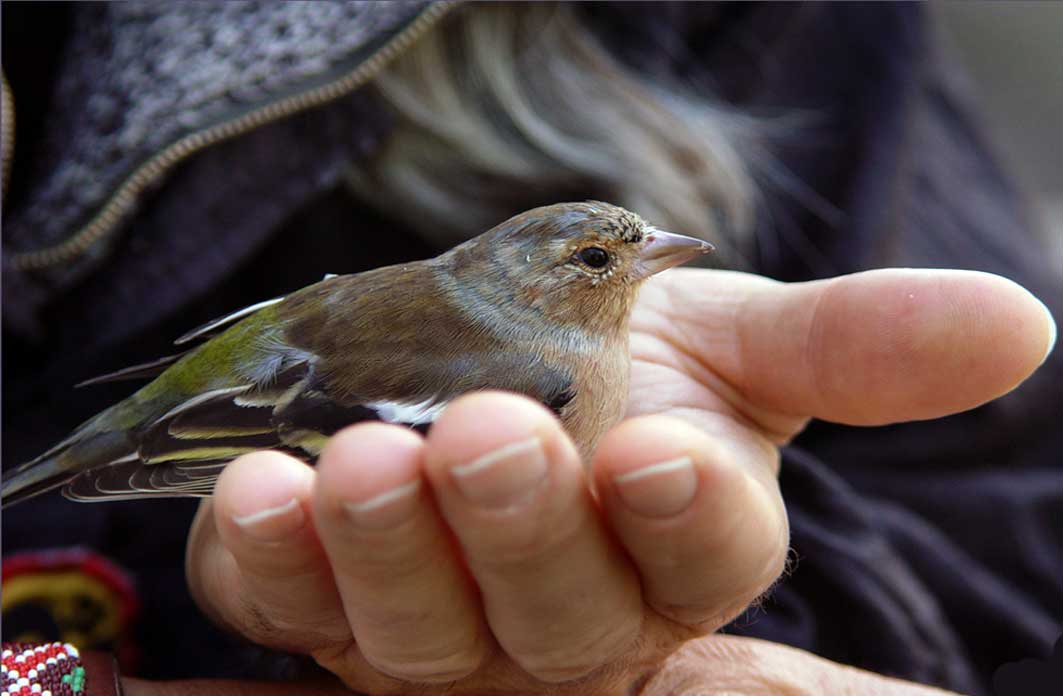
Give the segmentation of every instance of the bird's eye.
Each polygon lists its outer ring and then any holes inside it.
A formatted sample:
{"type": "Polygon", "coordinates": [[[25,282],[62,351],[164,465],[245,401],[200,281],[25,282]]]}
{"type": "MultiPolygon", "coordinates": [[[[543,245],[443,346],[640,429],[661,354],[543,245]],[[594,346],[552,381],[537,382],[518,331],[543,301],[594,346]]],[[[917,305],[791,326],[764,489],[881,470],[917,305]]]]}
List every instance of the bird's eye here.
{"type": "Polygon", "coordinates": [[[578,254],[580,261],[592,268],[599,269],[605,267],[609,262],[609,253],[602,249],[597,247],[589,247],[581,250],[578,254]]]}

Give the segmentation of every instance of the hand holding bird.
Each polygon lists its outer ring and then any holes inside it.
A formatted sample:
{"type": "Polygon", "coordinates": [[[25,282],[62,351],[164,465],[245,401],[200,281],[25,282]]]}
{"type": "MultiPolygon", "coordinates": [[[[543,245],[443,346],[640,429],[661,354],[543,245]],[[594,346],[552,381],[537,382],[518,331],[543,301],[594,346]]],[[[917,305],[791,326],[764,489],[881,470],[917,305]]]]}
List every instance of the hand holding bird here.
{"type": "Polygon", "coordinates": [[[1053,339],[1053,322],[1041,304],[1020,286],[994,275],[960,271],[890,269],[790,285],[739,272],[673,270],[644,284],[631,319],[632,376],[626,420],[603,435],[588,472],[559,420],[541,405],[509,394],[476,393],[454,401],[425,437],[391,425],[361,424],[333,436],[314,468],[280,453],[257,453],[240,458],[223,472],[214,498],[202,504],[188,545],[188,578],[199,604],[218,621],[256,643],[311,656],[356,691],[378,694],[606,694],[702,690],[731,692],[758,686],[813,691],[827,678],[861,692],[930,693],[928,689],[829,663],[746,638],[711,635],[775,583],[788,551],[787,517],[777,480],[780,447],[813,417],[862,426],[937,417],[976,406],[1014,388],[1040,364],[1053,339]]]}

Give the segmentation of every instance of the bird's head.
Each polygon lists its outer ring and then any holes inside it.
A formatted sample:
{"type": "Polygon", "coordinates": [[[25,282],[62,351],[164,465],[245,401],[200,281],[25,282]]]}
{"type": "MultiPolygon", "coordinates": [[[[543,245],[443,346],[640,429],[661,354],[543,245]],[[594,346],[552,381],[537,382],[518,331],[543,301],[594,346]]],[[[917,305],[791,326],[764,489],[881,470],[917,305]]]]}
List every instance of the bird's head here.
{"type": "Polygon", "coordinates": [[[557,323],[574,325],[593,330],[625,329],[640,283],[650,276],[712,250],[713,246],[701,240],[658,230],[630,211],[608,203],[589,201],[550,205],[523,212],[455,250],[452,261],[459,275],[475,274],[475,281],[501,301],[514,302],[557,323]]]}

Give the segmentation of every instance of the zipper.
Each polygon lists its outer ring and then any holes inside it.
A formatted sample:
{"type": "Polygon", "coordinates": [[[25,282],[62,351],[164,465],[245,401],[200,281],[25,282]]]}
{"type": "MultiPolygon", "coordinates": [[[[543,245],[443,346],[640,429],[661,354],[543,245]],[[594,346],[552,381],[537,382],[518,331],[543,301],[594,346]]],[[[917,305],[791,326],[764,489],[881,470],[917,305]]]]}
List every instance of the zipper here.
{"type": "Polygon", "coordinates": [[[5,76],[0,70],[0,81],[2,81],[2,99],[0,99],[0,160],[2,160],[2,168],[0,168],[0,196],[5,201],[13,158],[13,154],[15,131],[15,116],[13,95],[5,76]]]}
{"type": "MultiPolygon", "coordinates": [[[[199,151],[308,109],[315,108],[350,94],[380,74],[386,66],[435,25],[458,2],[439,2],[428,7],[407,26],[351,71],[333,81],[302,93],[280,99],[253,110],[237,118],[182,137],[159,151],[125,178],[103,206],[88,223],[63,242],[38,250],[12,254],[10,261],[16,270],[39,270],[70,261],[82,255],[93,245],[111,235],[135,205],[139,195],[158,181],[175,166],[199,151]]],[[[9,161],[7,142],[8,119],[7,114],[8,88],[4,81],[4,182],[6,186],[9,161]]]]}

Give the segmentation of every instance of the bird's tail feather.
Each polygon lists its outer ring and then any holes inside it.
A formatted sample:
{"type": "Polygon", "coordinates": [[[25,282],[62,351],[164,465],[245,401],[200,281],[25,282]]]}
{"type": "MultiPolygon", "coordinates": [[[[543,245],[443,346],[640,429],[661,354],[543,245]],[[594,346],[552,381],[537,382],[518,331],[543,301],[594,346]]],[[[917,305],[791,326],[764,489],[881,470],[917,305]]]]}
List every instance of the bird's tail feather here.
{"type": "Polygon", "coordinates": [[[5,472],[0,487],[0,499],[5,507],[15,504],[63,485],[85,470],[111,462],[128,453],[129,444],[124,432],[78,432],[40,456],[15,468],[9,472],[5,472]]]}

